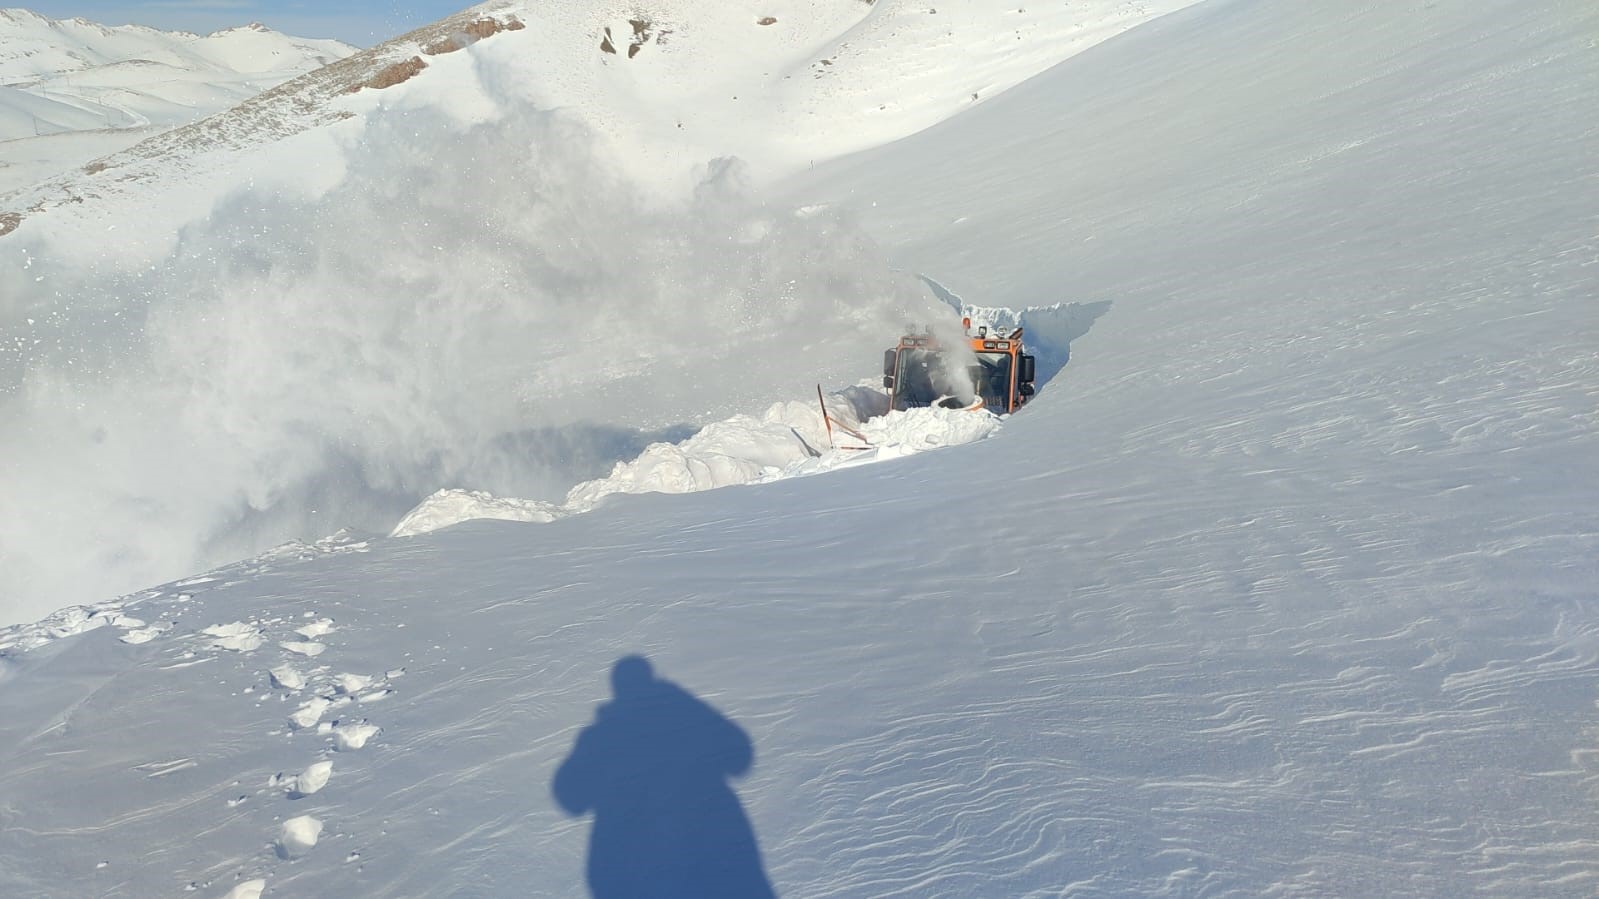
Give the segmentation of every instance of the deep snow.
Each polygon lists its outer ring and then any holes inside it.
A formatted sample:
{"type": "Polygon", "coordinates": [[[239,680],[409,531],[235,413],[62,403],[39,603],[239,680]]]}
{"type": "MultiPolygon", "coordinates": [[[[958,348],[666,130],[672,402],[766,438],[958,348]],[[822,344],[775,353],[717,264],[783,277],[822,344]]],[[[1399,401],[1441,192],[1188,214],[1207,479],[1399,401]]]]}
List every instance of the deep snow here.
{"type": "MultiPolygon", "coordinates": [[[[1588,100],[1599,88],[1599,11],[1568,3],[1311,4],[1212,0],[1109,41],[940,126],[785,183],[792,204],[841,203],[899,271],[923,271],[974,302],[1014,308],[1077,301],[1054,319],[1073,351],[1045,392],[990,440],[898,461],[685,496],[623,496],[550,524],[478,521],[419,536],[302,544],[58,620],[68,639],[30,625],[0,635],[0,890],[23,894],[228,894],[581,894],[591,819],[567,815],[550,790],[617,661],[635,653],[748,735],[754,764],[730,783],[780,895],[1398,895],[1591,896],[1599,885],[1599,618],[1596,333],[1591,311],[1599,185],[1588,100]],[[321,762],[334,764],[314,794],[293,795],[321,762]]],[[[638,841],[636,858],[662,863],[662,843],[638,841]]],[[[682,809],[651,812],[667,833],[682,809]]]]}
{"type": "Polygon", "coordinates": [[[584,4],[490,3],[297,80],[273,95],[106,159],[107,171],[17,194],[29,212],[0,250],[0,409],[15,426],[0,434],[0,490],[29,516],[0,519],[0,621],[23,621],[344,528],[385,534],[421,499],[447,488],[550,503],[659,441],[680,439],[701,425],[859,381],[903,328],[949,313],[910,273],[893,268],[849,212],[767,201],[770,182],[813,160],[895,138],[971,105],[967,89],[994,91],[1185,0],[1131,6],[1108,0],[1022,14],[996,0],[938,14],[900,0],[781,3],[766,26],[735,8],[677,0],[654,7],[649,42],[636,54],[602,52],[597,34],[631,32],[629,7],[609,1],[584,4]],[[428,61],[422,75],[385,90],[336,87],[411,53],[428,61]],[[481,16],[521,23],[456,53],[425,52],[481,16]],[[919,73],[915,107],[884,111],[875,87],[907,69],[919,73]],[[943,40],[968,36],[974,48],[989,46],[1001,34],[1019,50],[955,65],[943,40]],[[681,111],[664,109],[662,92],[676,86],[681,111]]]}

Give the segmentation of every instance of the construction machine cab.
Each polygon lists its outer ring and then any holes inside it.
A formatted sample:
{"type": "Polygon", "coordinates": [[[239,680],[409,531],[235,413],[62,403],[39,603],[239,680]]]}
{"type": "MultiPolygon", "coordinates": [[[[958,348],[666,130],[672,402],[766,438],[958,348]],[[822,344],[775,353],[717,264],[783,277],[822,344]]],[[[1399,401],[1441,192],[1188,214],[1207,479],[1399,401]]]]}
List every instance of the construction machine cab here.
{"type": "Polygon", "coordinates": [[[976,336],[971,333],[970,319],[966,319],[964,341],[950,346],[929,333],[904,335],[896,347],[885,350],[883,386],[890,391],[890,408],[900,410],[937,404],[951,408],[987,409],[999,415],[1017,411],[1034,393],[1035,357],[1023,352],[1021,327],[1005,337],[989,336],[987,327],[979,327],[976,336]]]}

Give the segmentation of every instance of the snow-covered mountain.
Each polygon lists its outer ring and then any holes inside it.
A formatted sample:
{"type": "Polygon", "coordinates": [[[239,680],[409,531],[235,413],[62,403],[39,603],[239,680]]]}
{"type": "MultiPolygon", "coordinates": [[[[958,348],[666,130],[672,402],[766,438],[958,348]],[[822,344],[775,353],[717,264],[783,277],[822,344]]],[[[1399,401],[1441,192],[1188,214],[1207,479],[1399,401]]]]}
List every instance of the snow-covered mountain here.
{"type": "Polygon", "coordinates": [[[796,399],[809,383],[852,384],[892,333],[943,308],[836,213],[768,209],[757,187],[851,149],[904,136],[1113,33],[1180,3],[1133,7],[1107,0],[1022,18],[998,1],[938,13],[904,2],[838,0],[777,4],[759,18],[723,5],[661,0],[634,32],[635,7],[609,0],[582,4],[485,3],[288,82],[226,112],[160,135],[9,198],[0,219],[10,265],[0,268],[0,325],[17,335],[3,345],[12,414],[28,425],[5,438],[19,463],[12,489],[33,503],[51,468],[106,526],[93,566],[55,564],[78,543],[77,513],[0,527],[11,561],[0,582],[26,617],[257,553],[287,539],[352,527],[386,533],[417,501],[444,487],[549,501],[682,428],[796,399]],[[894,112],[873,86],[897,78],[915,86],[894,112]],[[586,343],[554,336],[601,333],[618,349],[597,360],[586,343]],[[975,48],[968,68],[948,62],[951,34],[975,48]],[[979,52],[999,34],[1020,49],[1006,57],[979,52]],[[347,352],[352,333],[367,347],[359,358],[347,352]],[[737,336],[704,346],[707,330],[737,336]]]}
{"type": "Polygon", "coordinates": [[[69,88],[65,76],[144,66],[160,67],[170,80],[201,82],[204,75],[244,75],[303,70],[350,55],[356,48],[335,40],[314,40],[282,35],[258,23],[202,36],[185,32],[169,32],[136,25],[106,26],[83,19],[55,20],[21,8],[0,9],[0,78],[8,84],[24,83],[69,88]]]}
{"type": "Polygon", "coordinates": [[[0,203],[0,215],[21,216],[94,197],[123,196],[127,204],[145,206],[143,185],[124,195],[123,182],[165,181],[172,188],[211,196],[230,187],[237,152],[353,116],[363,120],[377,95],[349,97],[364,85],[404,80],[430,66],[429,90],[453,93],[463,121],[486,112],[483,91],[509,91],[541,108],[576,112],[595,142],[646,189],[678,194],[690,187],[693,168],[710,158],[737,155],[764,181],[838,155],[903,137],[975,104],[1121,31],[1195,0],[1099,0],[1029,10],[997,2],[968,3],[945,9],[898,1],[867,4],[857,0],[776,0],[755,16],[742,6],[685,0],[656,0],[646,6],[614,0],[553,4],[498,0],[483,3],[304,77],[230,112],[99,161],[92,172],[73,172],[0,203]],[[449,50],[497,34],[496,45],[524,51],[502,69],[509,83],[480,85],[472,59],[447,54],[449,50]],[[206,175],[215,168],[226,170],[213,181],[206,175]]]}
{"type": "MultiPolygon", "coordinates": [[[[639,60],[690,51],[708,72],[742,47],[682,6],[665,43],[622,22],[578,31],[593,58],[554,88],[539,67],[569,51],[532,5],[471,10],[500,26],[457,52],[353,58],[368,79],[413,55],[428,65],[385,89],[333,88],[297,116],[220,119],[168,160],[130,152],[115,190],[31,212],[0,244],[5,575],[81,586],[103,571],[148,572],[291,533],[329,534],[363,504],[383,531],[422,493],[451,485],[538,501],[628,458],[652,437],[870,374],[902,316],[941,310],[911,271],[977,304],[1031,311],[1038,336],[1072,351],[1029,407],[971,445],[743,488],[611,498],[548,523],[472,522],[417,536],[313,540],[0,633],[0,893],[27,895],[576,895],[621,870],[644,870],[666,894],[706,894],[736,874],[787,896],[1268,895],[1591,896],[1598,885],[1599,433],[1599,341],[1591,311],[1599,184],[1589,108],[1599,85],[1599,9],[1552,0],[1417,4],[1212,0],[1154,19],[925,125],[911,119],[849,145],[868,112],[844,91],[821,119],[762,140],[763,111],[792,102],[777,53],[755,110],[690,137],[625,105],[639,60]],[[708,835],[731,864],[675,883],[708,835]],[[720,134],[748,164],[711,161],[720,134]]],[[[786,7],[849,26],[852,65],[886,96],[931,70],[896,59],[874,16],[910,15],[909,5],[786,7]]],[[[940,86],[967,71],[945,49],[940,86]]],[[[289,110],[296,87],[254,108],[289,110]]]]}
{"type": "Polygon", "coordinates": [[[337,41],[297,39],[254,24],[204,36],[133,26],[108,27],[82,19],[54,20],[23,9],[0,9],[0,197],[134,144],[154,134],[212,115],[303,73],[354,53],[356,48],[337,41]]]}

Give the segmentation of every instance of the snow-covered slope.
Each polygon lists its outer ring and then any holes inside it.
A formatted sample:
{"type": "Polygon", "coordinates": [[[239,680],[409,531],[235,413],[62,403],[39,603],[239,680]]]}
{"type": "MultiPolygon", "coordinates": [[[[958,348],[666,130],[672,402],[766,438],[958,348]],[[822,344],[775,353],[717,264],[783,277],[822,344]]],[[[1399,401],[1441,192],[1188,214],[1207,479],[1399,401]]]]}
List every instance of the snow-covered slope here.
{"type": "Polygon", "coordinates": [[[552,501],[666,435],[870,375],[886,339],[942,309],[908,273],[892,271],[870,238],[834,212],[766,206],[759,185],[807,165],[783,148],[796,139],[822,155],[901,136],[969,105],[968,88],[993,91],[1088,43],[1180,3],[1137,6],[1102,0],[1028,18],[1042,24],[1016,40],[1017,12],[996,0],[931,14],[902,0],[780,3],[759,19],[722,4],[662,0],[638,52],[603,50],[604,32],[632,34],[630,5],[598,0],[574,4],[486,3],[303,76],[209,119],[165,133],[17,196],[0,265],[0,409],[20,426],[0,436],[15,475],[0,474],[13,503],[40,510],[27,521],[0,522],[0,589],[15,620],[123,592],[344,526],[387,533],[414,504],[442,488],[552,501]],[[1027,50],[1001,59],[973,56],[980,84],[936,42],[913,64],[899,38],[926,35],[932,21],[984,48],[999,34],[1027,50]],[[881,103],[847,85],[887,84],[909,72],[948,79],[940,98],[865,125],[881,103]],[[84,517],[96,522],[91,565],[59,564],[79,555],[84,517]],[[862,34],[882,52],[844,54],[842,46],[862,34]],[[674,90],[693,116],[658,106],[674,90]]]}
{"type": "Polygon", "coordinates": [[[109,27],[82,19],[54,20],[20,8],[0,9],[0,78],[6,83],[67,87],[66,74],[82,74],[89,85],[117,70],[159,65],[169,75],[194,80],[207,69],[209,74],[259,75],[286,70],[301,70],[349,55],[357,49],[338,41],[305,39],[280,34],[257,23],[202,36],[183,32],[168,32],[137,25],[109,27]]]}
{"type": "Polygon", "coordinates": [[[0,197],[134,144],[151,135],[211,115],[296,76],[356,52],[356,48],[337,41],[304,39],[282,35],[257,23],[204,36],[133,26],[108,27],[81,19],[58,21],[21,9],[0,9],[0,197]]]}
{"type": "Polygon", "coordinates": [[[199,195],[174,207],[192,216],[234,185],[238,152],[368,111],[378,95],[344,96],[363,84],[417,79],[435,102],[448,98],[463,119],[483,112],[482,92],[514,95],[539,107],[577,113],[602,151],[652,192],[673,195],[691,187],[695,169],[709,158],[738,155],[762,181],[827,158],[902,137],[982,101],[1063,59],[1144,21],[1195,0],[1093,0],[1028,9],[1002,0],[974,0],[942,9],[906,0],[775,0],[759,8],[688,0],[587,0],[565,3],[491,0],[378,46],[218,117],[103,160],[104,169],[65,175],[0,205],[0,214],[32,214],[93,198],[102,214],[113,197],[126,206],[144,206],[149,181],[164,182],[169,190],[199,195]],[[491,35],[493,73],[447,51],[491,35]]]}
{"type": "MultiPolygon", "coordinates": [[[[873,251],[925,272],[973,301],[1016,307],[1067,299],[1099,304],[1065,368],[994,439],[896,462],[689,496],[622,496],[555,523],[474,522],[416,537],[300,545],[134,597],[103,614],[0,635],[0,892],[47,895],[266,892],[262,895],[581,895],[586,861],[618,857],[661,878],[695,850],[684,834],[720,834],[784,896],[1272,895],[1591,896],[1599,885],[1599,728],[1598,361],[1591,304],[1598,166],[1587,107],[1599,84],[1589,5],[1517,0],[1423,4],[1213,0],[1131,31],[935,128],[785,184],[793,202],[847,204],[886,248],[824,257],[831,272],[869,273],[873,251]],[[738,728],[641,676],[634,652],[738,728]],[[640,790],[604,797],[590,764],[640,790]],[[759,849],[737,842],[746,815],[759,849]]],[[[860,239],[846,211],[798,217],[807,248],[860,239]]],[[[550,181],[534,180],[540,201],[514,210],[595,229],[550,181]]],[[[231,265],[226,276],[293,286],[274,256],[231,265]]],[[[336,381],[295,383],[294,400],[350,409],[336,381]]],[[[502,159],[482,134],[444,142],[445,158],[502,159]]],[[[382,317],[343,347],[358,357],[401,321],[382,317]]],[[[552,168],[549,131],[514,132],[552,168]]],[[[242,334],[260,335],[262,320],[209,306],[242,334]]],[[[507,209],[443,177],[469,210],[507,209]]],[[[427,204],[411,230],[464,220],[427,204]]],[[[268,207],[253,233],[277,234],[293,220],[268,207]]],[[[365,192],[425,169],[377,169],[365,192]]],[[[205,422],[242,429],[257,405],[205,422]]],[[[221,238],[203,232],[184,245],[203,258],[221,238]]],[[[214,382],[166,382],[186,402],[214,382]]],[[[437,278],[462,278],[488,257],[476,254],[437,278]]],[[[241,339],[204,368],[223,378],[241,339]]],[[[445,316],[422,333],[441,340],[460,320],[445,316]]],[[[510,355],[485,351],[469,360],[492,371],[510,355]]]]}

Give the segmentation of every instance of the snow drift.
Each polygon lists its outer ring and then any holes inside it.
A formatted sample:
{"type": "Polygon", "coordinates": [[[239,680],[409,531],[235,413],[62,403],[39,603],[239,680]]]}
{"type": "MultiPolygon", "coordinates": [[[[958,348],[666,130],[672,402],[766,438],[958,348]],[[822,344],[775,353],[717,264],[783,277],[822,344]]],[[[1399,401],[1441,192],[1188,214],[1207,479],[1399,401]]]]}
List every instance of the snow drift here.
{"type": "Polygon", "coordinates": [[[681,443],[652,443],[634,459],[618,462],[608,475],[573,486],[561,504],[494,496],[486,492],[451,489],[440,490],[401,518],[390,536],[414,536],[473,519],[549,522],[591,510],[607,497],[619,494],[663,493],[681,494],[823,473],[857,465],[894,459],[929,450],[974,442],[994,435],[1000,428],[1000,417],[981,410],[973,412],[932,407],[887,412],[885,395],[862,385],[829,397],[825,422],[820,405],[796,401],[774,404],[760,416],[741,415],[711,423],[681,443]]]}

